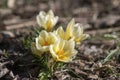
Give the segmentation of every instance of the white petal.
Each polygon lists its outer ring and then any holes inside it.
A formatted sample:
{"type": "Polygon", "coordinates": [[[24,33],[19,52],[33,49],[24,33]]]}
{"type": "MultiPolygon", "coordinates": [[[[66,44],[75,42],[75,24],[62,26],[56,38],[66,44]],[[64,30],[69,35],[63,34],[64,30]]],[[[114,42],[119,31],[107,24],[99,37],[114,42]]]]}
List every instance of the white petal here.
{"type": "Polygon", "coordinates": [[[49,15],[52,17],[54,17],[54,14],[52,10],[49,10],[48,12],[48,16],[49,15]]]}
{"type": "Polygon", "coordinates": [[[53,58],[57,59],[59,57],[56,55],[56,51],[55,53],[54,48],[52,44],[49,49],[50,49],[50,53],[52,54],[53,58]]]}
{"type": "Polygon", "coordinates": [[[40,11],[39,16],[43,17],[43,19],[46,15],[46,12],[42,11],[40,11]]]}
{"type": "Polygon", "coordinates": [[[48,34],[45,30],[43,30],[41,31],[39,36],[44,37],[42,38],[46,38],[48,35],[48,34]]]}
{"type": "Polygon", "coordinates": [[[65,39],[65,33],[61,25],[56,31],[56,32],[59,36],[61,38],[65,39]]]}
{"type": "Polygon", "coordinates": [[[39,38],[34,39],[36,40],[36,47],[39,51],[40,49],[41,51],[42,47],[39,43],[39,38]]]}
{"type": "Polygon", "coordinates": [[[53,20],[53,25],[54,27],[57,23],[59,18],[57,15],[53,20]]]}
{"type": "Polygon", "coordinates": [[[67,34],[70,38],[72,35],[73,29],[75,22],[73,18],[68,24],[66,30],[66,34],[67,32],[66,36],[67,34]]]}

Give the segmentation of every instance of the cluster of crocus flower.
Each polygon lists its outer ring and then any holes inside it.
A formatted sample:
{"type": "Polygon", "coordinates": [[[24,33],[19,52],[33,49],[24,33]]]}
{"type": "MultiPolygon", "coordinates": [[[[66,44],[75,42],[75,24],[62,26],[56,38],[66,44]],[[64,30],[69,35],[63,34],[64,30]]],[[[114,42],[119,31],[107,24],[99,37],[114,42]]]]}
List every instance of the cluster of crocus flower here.
{"type": "Polygon", "coordinates": [[[67,62],[72,61],[73,57],[74,59],[77,53],[77,50],[75,50],[75,44],[78,44],[87,37],[87,36],[88,35],[83,33],[83,29],[81,25],[82,24],[76,23],[76,25],[74,19],[71,20],[68,24],[66,28],[66,30],[64,30],[62,26],[58,27],[58,29],[57,30],[53,30],[54,27],[58,21],[58,16],[54,16],[54,14],[52,10],[51,10],[46,13],[47,12],[42,11],[38,14],[36,18],[37,20],[38,25],[43,28],[45,29],[41,31],[40,30],[39,36],[35,38],[35,42],[33,42],[31,46],[32,52],[36,55],[40,57],[43,57],[40,55],[45,54],[52,54],[50,55],[54,58],[52,59],[56,61],[67,62]]]}

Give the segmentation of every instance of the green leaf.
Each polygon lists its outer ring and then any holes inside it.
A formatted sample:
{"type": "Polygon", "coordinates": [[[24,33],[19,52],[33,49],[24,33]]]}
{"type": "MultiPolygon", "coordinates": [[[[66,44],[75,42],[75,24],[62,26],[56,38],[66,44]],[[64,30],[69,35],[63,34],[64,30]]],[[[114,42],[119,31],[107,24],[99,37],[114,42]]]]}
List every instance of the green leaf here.
{"type": "Polygon", "coordinates": [[[43,71],[43,72],[40,73],[38,77],[39,77],[39,80],[49,80],[49,76],[50,77],[48,73],[43,71]]]}
{"type": "Polygon", "coordinates": [[[117,39],[118,37],[116,35],[110,34],[106,34],[105,33],[104,38],[112,40],[113,39],[117,39]]]}
{"type": "Polygon", "coordinates": [[[34,28],[34,32],[36,37],[39,36],[40,31],[39,30],[38,28],[34,28]]]}
{"type": "Polygon", "coordinates": [[[118,53],[119,53],[119,47],[115,48],[117,49],[111,51],[108,56],[104,59],[103,64],[110,60],[110,59],[118,53]]]}

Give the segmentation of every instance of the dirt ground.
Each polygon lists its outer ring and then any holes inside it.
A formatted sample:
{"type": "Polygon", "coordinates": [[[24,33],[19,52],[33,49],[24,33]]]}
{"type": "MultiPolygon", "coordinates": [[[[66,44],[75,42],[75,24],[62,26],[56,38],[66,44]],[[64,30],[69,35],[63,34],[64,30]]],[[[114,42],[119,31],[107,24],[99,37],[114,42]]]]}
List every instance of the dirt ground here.
{"type": "Polygon", "coordinates": [[[49,80],[120,80],[120,51],[115,55],[108,61],[104,63],[103,62],[104,60],[110,52],[112,50],[118,49],[116,48],[120,46],[120,0],[0,0],[0,80],[38,80],[38,76],[40,69],[39,65],[41,64],[35,62],[36,59],[32,54],[27,46],[28,46],[29,42],[27,42],[27,38],[28,40],[31,35],[33,35],[34,28],[38,26],[36,22],[36,15],[42,10],[47,11],[51,9],[54,11],[55,15],[59,16],[60,18],[58,23],[57,26],[62,25],[65,27],[69,21],[73,18],[75,18],[75,21],[80,23],[83,24],[83,27],[86,33],[90,34],[90,38],[84,40],[82,44],[78,45],[75,46],[78,51],[77,57],[72,62],[67,65],[65,69],[59,70],[57,70],[54,74],[54,76],[49,80]],[[15,1],[14,5],[10,2],[15,1]]]}

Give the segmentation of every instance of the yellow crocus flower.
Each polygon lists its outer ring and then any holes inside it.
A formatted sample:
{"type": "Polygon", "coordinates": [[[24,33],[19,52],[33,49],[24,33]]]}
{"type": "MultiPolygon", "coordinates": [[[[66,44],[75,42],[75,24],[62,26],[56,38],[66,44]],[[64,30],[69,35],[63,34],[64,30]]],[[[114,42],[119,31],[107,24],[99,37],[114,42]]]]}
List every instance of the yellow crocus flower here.
{"type": "Polygon", "coordinates": [[[61,39],[69,40],[73,38],[76,43],[79,43],[87,37],[88,35],[83,33],[83,29],[81,25],[78,23],[76,25],[74,19],[72,19],[67,26],[66,30],[64,31],[62,27],[60,27],[54,32],[59,35],[59,37],[63,38],[61,39]]]}
{"type": "Polygon", "coordinates": [[[49,10],[47,14],[46,12],[42,11],[38,14],[36,18],[37,20],[37,22],[39,26],[44,28],[45,30],[50,31],[51,31],[54,26],[55,26],[58,21],[58,16],[54,16],[54,14],[52,10],[49,10]]]}
{"type": "Polygon", "coordinates": [[[68,41],[61,39],[60,39],[52,45],[50,47],[50,51],[53,57],[56,61],[67,62],[71,61],[75,56],[77,52],[74,48],[75,46],[75,44],[73,40],[72,39],[68,41]]]}
{"type": "Polygon", "coordinates": [[[46,30],[44,30],[40,32],[39,36],[35,39],[36,41],[36,48],[41,51],[49,51],[49,46],[55,42],[58,38],[57,37],[54,33],[45,31],[46,30]]]}
{"type": "Polygon", "coordinates": [[[82,41],[88,37],[89,35],[88,34],[84,34],[82,25],[78,23],[74,25],[72,34],[75,42],[79,44],[82,42],[80,41],[82,41]]]}

